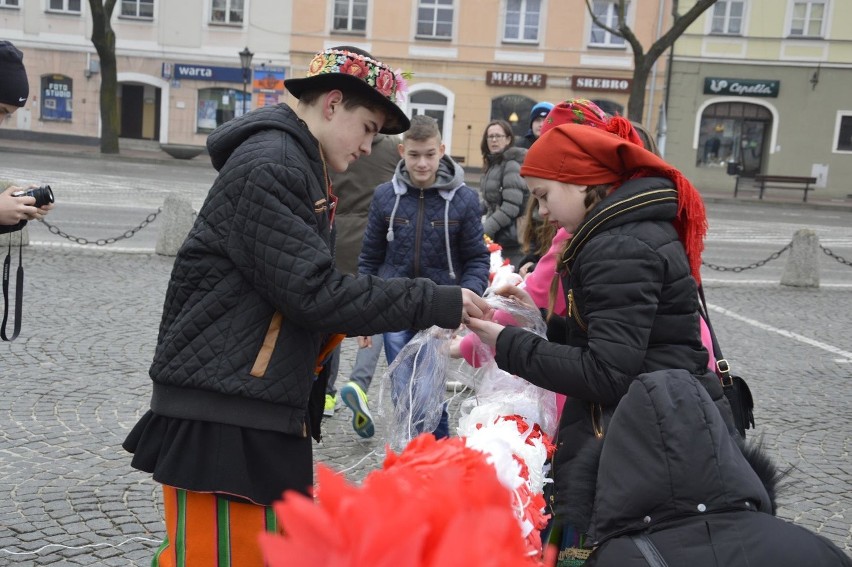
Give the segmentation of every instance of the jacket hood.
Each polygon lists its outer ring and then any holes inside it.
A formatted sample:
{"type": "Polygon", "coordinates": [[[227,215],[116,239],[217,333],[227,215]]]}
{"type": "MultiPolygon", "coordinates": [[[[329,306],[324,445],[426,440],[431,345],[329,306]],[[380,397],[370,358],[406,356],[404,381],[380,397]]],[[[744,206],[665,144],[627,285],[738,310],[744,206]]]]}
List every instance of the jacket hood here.
{"type": "MultiPolygon", "coordinates": [[[[456,190],[464,184],[464,172],[461,166],[454,161],[451,157],[445,154],[439,161],[438,169],[435,182],[425,189],[437,189],[445,199],[451,200],[456,190]]],[[[420,189],[411,181],[409,173],[405,166],[405,160],[401,159],[398,164],[393,179],[392,178],[394,191],[398,196],[406,193],[409,187],[413,189],[420,189]]]]}
{"type": "Polygon", "coordinates": [[[642,530],[669,519],[735,510],[774,512],[773,496],[764,484],[764,479],[771,486],[776,475],[773,467],[764,458],[764,465],[769,465],[768,478],[762,479],[744,455],[739,443],[731,436],[720,413],[703,386],[686,370],[667,370],[640,375],[632,384],[614,413],[600,451],[589,534],[595,543],[621,533],[642,530]]]}
{"type": "Polygon", "coordinates": [[[514,160],[522,164],[527,152],[527,149],[515,146],[510,146],[501,152],[488,154],[487,159],[489,165],[493,165],[498,164],[504,161],[514,160]]]}
{"type": "Polygon", "coordinates": [[[229,121],[216,128],[207,138],[207,146],[213,166],[217,171],[222,168],[236,148],[253,135],[261,131],[278,129],[287,132],[297,139],[305,148],[314,148],[306,153],[311,157],[314,153],[319,160],[318,143],[306,126],[290,107],[283,103],[274,106],[264,107],[250,112],[229,121]]]}

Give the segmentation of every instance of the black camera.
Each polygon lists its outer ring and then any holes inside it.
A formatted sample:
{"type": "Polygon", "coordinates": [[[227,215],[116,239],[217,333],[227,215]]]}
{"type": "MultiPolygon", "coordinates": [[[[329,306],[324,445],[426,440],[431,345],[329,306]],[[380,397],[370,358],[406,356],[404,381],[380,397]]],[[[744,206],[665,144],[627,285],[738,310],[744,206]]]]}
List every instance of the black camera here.
{"type": "Polygon", "coordinates": [[[36,188],[32,188],[25,191],[19,191],[12,194],[12,195],[17,197],[24,196],[31,196],[35,198],[34,206],[38,208],[48,204],[54,203],[54,196],[50,186],[49,185],[45,185],[36,188]]]}

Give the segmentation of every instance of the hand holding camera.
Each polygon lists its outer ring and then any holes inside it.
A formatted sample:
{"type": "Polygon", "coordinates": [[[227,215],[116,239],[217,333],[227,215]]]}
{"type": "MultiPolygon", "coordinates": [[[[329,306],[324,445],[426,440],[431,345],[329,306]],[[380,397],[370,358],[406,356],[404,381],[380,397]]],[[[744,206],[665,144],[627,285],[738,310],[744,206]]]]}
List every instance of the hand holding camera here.
{"type": "Polygon", "coordinates": [[[0,225],[15,225],[24,220],[37,220],[42,218],[53,208],[54,196],[49,185],[38,187],[34,186],[27,189],[11,186],[0,194],[0,225]]]}

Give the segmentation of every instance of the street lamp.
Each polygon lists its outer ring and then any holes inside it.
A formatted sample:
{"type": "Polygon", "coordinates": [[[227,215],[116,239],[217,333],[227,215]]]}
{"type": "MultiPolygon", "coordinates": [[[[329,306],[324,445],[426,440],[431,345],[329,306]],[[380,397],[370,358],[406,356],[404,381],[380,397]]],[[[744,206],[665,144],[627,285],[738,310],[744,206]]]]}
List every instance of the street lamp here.
{"type": "Polygon", "coordinates": [[[243,76],[243,97],[242,102],[244,115],[246,112],[247,94],[247,85],[249,78],[249,73],[251,68],[251,64],[254,53],[250,51],[247,45],[239,54],[243,76]]]}

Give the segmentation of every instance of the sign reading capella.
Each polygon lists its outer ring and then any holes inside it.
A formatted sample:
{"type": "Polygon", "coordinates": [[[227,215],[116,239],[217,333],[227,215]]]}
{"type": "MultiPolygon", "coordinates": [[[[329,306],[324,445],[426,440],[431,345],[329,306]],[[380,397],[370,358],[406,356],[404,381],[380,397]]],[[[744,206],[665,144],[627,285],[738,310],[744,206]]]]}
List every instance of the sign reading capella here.
{"type": "Polygon", "coordinates": [[[780,90],[780,81],[776,80],[757,80],[705,77],[703,94],[763,97],[777,97],[780,90]]]}
{"type": "Polygon", "coordinates": [[[598,77],[574,75],[572,78],[572,86],[574,90],[584,90],[597,91],[626,93],[630,91],[632,84],[632,79],[618,78],[598,77]]]}
{"type": "Polygon", "coordinates": [[[540,88],[546,87],[547,78],[547,74],[515,72],[486,71],[486,84],[490,86],[504,86],[517,87],[540,88]]]}

